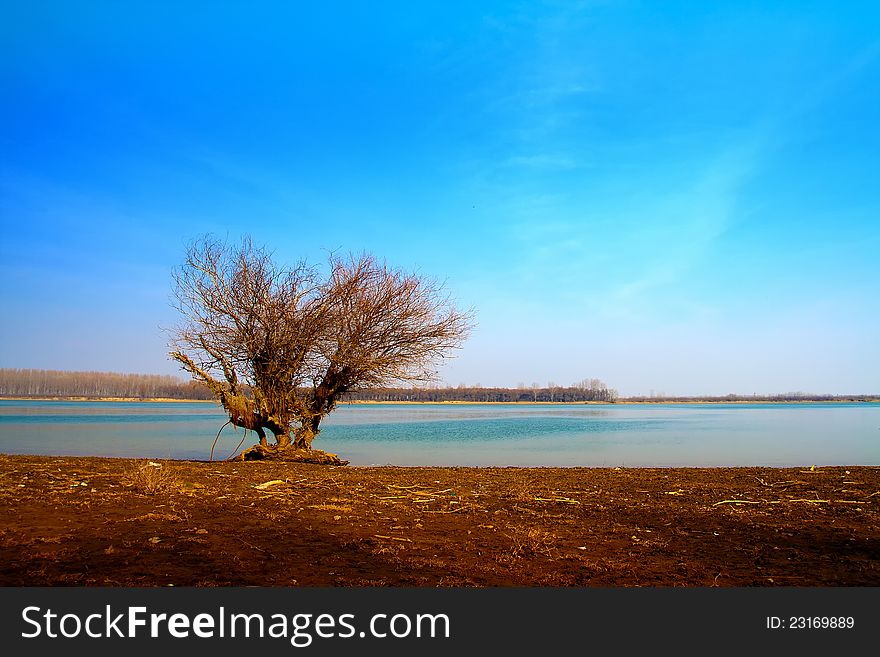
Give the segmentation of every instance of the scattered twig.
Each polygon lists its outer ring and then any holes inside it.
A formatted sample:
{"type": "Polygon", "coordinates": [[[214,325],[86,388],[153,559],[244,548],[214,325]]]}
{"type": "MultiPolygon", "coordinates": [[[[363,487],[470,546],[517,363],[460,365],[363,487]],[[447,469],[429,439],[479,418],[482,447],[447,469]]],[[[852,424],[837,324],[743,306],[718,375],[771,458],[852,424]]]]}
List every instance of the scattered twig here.
{"type": "Polygon", "coordinates": [[[533,499],[537,501],[550,502],[559,502],[571,504],[580,504],[580,501],[569,498],[562,497],[552,498],[546,498],[536,497],[533,499]]]}
{"type": "Polygon", "coordinates": [[[761,502],[755,501],[744,500],[736,499],[731,499],[729,500],[725,500],[714,503],[712,506],[716,506],[726,504],[761,504],[761,502]]]}
{"type": "Polygon", "coordinates": [[[258,490],[264,490],[272,486],[286,483],[282,480],[276,479],[277,480],[272,480],[259,484],[255,485],[254,488],[258,490]]]}
{"type": "Polygon", "coordinates": [[[766,487],[775,488],[779,487],[784,488],[789,486],[800,485],[810,485],[810,483],[796,480],[789,480],[778,482],[768,484],[762,479],[758,477],[753,477],[759,482],[766,487]]]}
{"type": "Polygon", "coordinates": [[[411,539],[402,537],[395,537],[383,535],[373,535],[373,537],[387,540],[391,540],[403,542],[413,542],[411,539]]]}
{"type": "Polygon", "coordinates": [[[274,557],[271,553],[255,545],[239,537],[237,537],[240,542],[249,547],[271,557],[274,557]]]}
{"type": "Polygon", "coordinates": [[[423,512],[425,513],[440,514],[445,514],[460,513],[464,511],[469,510],[473,508],[483,508],[481,507],[474,507],[470,505],[460,505],[453,508],[446,510],[432,510],[424,509],[423,512]]]}

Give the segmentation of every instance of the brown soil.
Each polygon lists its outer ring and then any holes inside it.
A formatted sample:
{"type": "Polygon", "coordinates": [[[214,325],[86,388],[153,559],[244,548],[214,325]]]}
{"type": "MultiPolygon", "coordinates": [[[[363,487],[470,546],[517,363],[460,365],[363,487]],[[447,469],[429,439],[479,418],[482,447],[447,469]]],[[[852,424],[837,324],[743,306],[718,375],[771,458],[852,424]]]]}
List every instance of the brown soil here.
{"type": "Polygon", "coordinates": [[[0,585],[211,586],[215,585],[340,586],[880,586],[880,467],[824,467],[815,469],[727,468],[715,469],[453,468],[339,467],[267,461],[223,463],[162,461],[159,468],[142,460],[0,455],[0,585]]]}

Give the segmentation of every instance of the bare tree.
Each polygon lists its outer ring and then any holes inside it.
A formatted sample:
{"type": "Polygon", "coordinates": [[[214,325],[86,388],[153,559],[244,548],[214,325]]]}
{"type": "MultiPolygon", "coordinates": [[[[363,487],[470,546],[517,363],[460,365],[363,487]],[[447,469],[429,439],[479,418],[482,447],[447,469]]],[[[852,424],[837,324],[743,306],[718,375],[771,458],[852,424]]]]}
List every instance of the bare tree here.
{"type": "Polygon", "coordinates": [[[183,319],[174,333],[172,356],[197,380],[204,382],[221,402],[233,425],[256,431],[262,445],[268,444],[265,428],[273,433],[277,446],[310,449],[321,422],[346,392],[393,382],[431,380],[435,374],[431,366],[464,341],[471,327],[471,313],[459,311],[433,280],[392,269],[371,255],[330,258],[327,277],[304,263],[285,269],[274,262],[269,252],[246,239],[238,246],[232,246],[207,236],[190,245],[184,265],[174,273],[176,305],[183,319]]]}

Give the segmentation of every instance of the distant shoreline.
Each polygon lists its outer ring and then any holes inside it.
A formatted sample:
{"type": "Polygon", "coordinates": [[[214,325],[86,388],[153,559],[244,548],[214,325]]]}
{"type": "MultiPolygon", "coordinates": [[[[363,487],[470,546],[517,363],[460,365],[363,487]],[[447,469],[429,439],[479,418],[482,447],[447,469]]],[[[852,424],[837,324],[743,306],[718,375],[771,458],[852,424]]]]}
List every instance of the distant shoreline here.
{"type": "MultiPolygon", "coordinates": [[[[654,405],[658,404],[681,405],[715,404],[721,405],[764,404],[854,403],[880,403],[880,397],[865,397],[860,398],[810,399],[785,400],[749,399],[726,400],[722,399],[692,400],[659,399],[653,400],[618,400],[613,402],[603,401],[554,402],[544,401],[461,401],[457,400],[435,401],[399,401],[356,400],[340,402],[349,405],[375,405],[379,404],[410,405],[489,405],[512,406],[543,406],[618,405],[654,405]]],[[[144,403],[194,403],[217,404],[216,400],[165,398],[99,397],[50,397],[10,397],[0,396],[0,401],[42,401],[87,402],[144,403]]]]}
{"type": "Polygon", "coordinates": [[[52,396],[30,397],[12,397],[0,396],[0,401],[53,401],[76,402],[107,402],[130,403],[136,402],[153,403],[219,403],[215,400],[184,399],[174,398],[141,398],[119,397],[86,397],[78,396],[70,397],[52,396]]]}

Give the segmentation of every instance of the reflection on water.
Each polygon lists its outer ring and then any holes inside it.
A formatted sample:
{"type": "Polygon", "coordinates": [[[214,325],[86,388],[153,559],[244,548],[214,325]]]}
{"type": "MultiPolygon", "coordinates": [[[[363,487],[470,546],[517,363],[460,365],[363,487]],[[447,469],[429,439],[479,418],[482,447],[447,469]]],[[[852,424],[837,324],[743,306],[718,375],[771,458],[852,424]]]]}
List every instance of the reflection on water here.
{"type": "MultiPolygon", "coordinates": [[[[874,404],[814,404],[659,405],[510,405],[490,404],[446,405],[384,404],[342,405],[327,418],[315,446],[338,454],[355,464],[446,465],[609,466],[733,466],[756,465],[789,466],[820,464],[877,465],[880,461],[880,405],[874,404]]],[[[207,459],[215,434],[226,419],[219,406],[209,403],[149,403],[0,401],[0,453],[92,455],[207,459]]],[[[226,427],[216,453],[224,457],[242,439],[241,431],[226,427]]],[[[245,444],[256,441],[252,433],[245,444]]]]}

